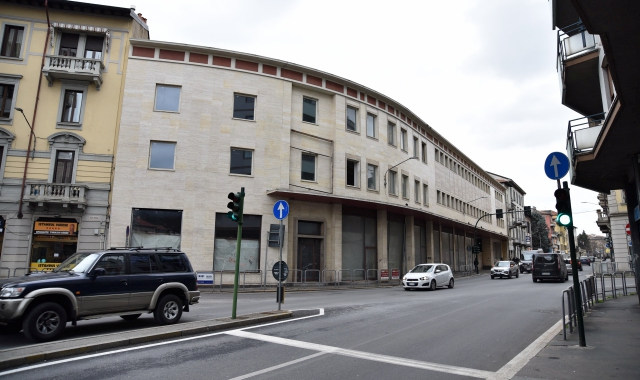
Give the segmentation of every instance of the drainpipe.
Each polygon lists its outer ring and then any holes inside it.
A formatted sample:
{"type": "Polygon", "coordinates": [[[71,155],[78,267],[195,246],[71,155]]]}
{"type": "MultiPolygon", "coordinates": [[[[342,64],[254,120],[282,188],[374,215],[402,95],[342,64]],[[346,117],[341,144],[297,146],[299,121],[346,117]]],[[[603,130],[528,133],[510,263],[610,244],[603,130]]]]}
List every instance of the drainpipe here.
{"type": "MultiPolygon", "coordinates": [[[[22,182],[17,217],[22,220],[23,216],[22,209],[23,204],[24,190],[25,190],[27,173],[29,159],[29,155],[31,151],[31,145],[33,140],[35,146],[35,141],[33,138],[35,126],[36,126],[36,117],[42,81],[42,68],[44,67],[46,51],[47,51],[47,46],[50,36],[50,23],[48,11],[48,0],[45,0],[45,10],[47,21],[47,32],[44,45],[39,79],[31,126],[31,131],[27,150],[25,160],[24,172],[22,182]]],[[[35,147],[34,148],[34,154],[35,152],[35,147]]]]}

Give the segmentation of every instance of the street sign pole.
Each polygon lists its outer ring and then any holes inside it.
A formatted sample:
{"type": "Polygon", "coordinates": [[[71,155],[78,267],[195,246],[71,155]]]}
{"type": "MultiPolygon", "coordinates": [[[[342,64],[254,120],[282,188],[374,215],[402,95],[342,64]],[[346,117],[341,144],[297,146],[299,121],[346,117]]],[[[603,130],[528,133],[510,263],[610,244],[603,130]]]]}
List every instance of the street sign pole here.
{"type": "Polygon", "coordinates": [[[282,295],[282,260],[283,240],[284,236],[283,219],[280,219],[279,242],[279,260],[278,283],[278,310],[281,311],[282,295]]]}
{"type": "Polygon", "coordinates": [[[236,319],[237,297],[239,277],[239,266],[240,262],[241,242],[242,235],[243,213],[244,200],[245,192],[243,186],[240,193],[240,211],[239,213],[240,217],[238,221],[236,249],[235,265],[234,286],[233,298],[232,313],[232,319],[236,319]]]}

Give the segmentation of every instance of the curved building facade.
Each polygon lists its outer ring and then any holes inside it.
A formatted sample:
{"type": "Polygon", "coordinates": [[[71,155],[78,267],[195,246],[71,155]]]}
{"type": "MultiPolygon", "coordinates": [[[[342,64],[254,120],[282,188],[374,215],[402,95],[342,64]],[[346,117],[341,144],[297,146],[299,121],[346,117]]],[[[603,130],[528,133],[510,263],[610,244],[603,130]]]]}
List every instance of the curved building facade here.
{"type": "Polygon", "coordinates": [[[186,251],[198,272],[214,271],[227,284],[235,268],[236,223],[226,217],[227,193],[246,189],[240,270],[246,272],[246,283],[273,282],[273,276],[266,274],[279,259],[279,248],[269,232],[279,223],[272,211],[276,200],[286,200],[291,208],[285,224],[283,257],[291,270],[289,281],[326,281],[401,276],[419,262],[445,262],[458,271],[471,267],[474,232],[481,246],[480,266],[487,266],[507,253],[507,228],[503,220],[491,215],[499,208],[505,209],[505,188],[415,114],[396,101],[360,84],[317,70],[274,59],[219,49],[145,40],[131,40],[113,180],[109,241],[111,246],[173,246],[186,251]]]}

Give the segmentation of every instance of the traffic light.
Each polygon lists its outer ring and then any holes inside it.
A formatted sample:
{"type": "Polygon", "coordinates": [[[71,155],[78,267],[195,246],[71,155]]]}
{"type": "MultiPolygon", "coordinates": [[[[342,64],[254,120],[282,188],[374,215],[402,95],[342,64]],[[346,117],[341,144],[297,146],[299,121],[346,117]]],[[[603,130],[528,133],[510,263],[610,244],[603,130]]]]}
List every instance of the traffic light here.
{"type": "Polygon", "coordinates": [[[232,200],[227,204],[227,208],[231,210],[227,213],[227,217],[232,220],[236,222],[242,222],[243,211],[244,195],[242,192],[234,193],[232,192],[228,194],[228,199],[232,200]]]}
{"type": "Polygon", "coordinates": [[[558,214],[556,220],[557,223],[562,226],[572,226],[572,216],[570,196],[568,188],[558,188],[554,193],[556,200],[556,207],[558,214]]]}
{"type": "Polygon", "coordinates": [[[524,206],[524,215],[527,217],[532,217],[531,206],[524,206]]]}
{"type": "Polygon", "coordinates": [[[496,218],[502,219],[503,217],[503,210],[501,209],[496,209],[496,218]]]}

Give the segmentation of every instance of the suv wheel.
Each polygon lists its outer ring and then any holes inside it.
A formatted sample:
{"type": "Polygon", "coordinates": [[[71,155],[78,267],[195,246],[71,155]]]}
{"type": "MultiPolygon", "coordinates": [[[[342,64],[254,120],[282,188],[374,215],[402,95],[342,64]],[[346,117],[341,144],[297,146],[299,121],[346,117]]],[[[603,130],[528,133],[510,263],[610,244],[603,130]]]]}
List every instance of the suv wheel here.
{"type": "Polygon", "coordinates": [[[67,320],[67,314],[63,307],[53,302],[47,302],[36,306],[28,313],[23,323],[23,331],[26,336],[33,341],[40,342],[52,340],[58,337],[65,327],[67,320]]]}
{"type": "Polygon", "coordinates": [[[171,294],[163,296],[157,304],[154,313],[155,320],[160,324],[164,325],[173,324],[179,321],[181,317],[183,307],[182,302],[178,296],[171,294]]]}
{"type": "Polygon", "coordinates": [[[120,316],[123,320],[128,321],[132,321],[137,319],[142,315],[140,314],[131,314],[129,315],[124,315],[120,316]]]}

